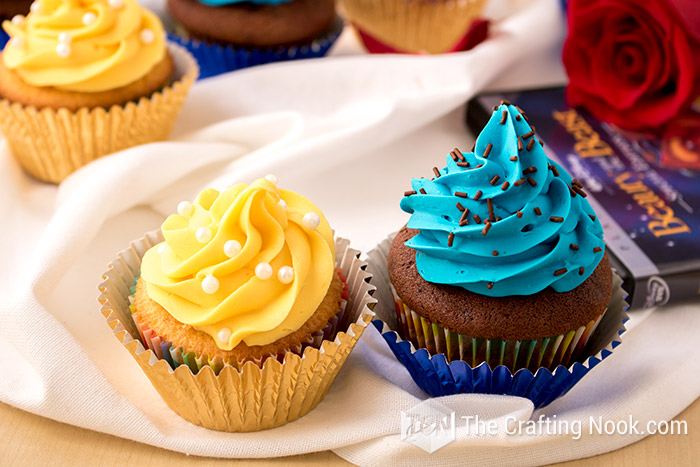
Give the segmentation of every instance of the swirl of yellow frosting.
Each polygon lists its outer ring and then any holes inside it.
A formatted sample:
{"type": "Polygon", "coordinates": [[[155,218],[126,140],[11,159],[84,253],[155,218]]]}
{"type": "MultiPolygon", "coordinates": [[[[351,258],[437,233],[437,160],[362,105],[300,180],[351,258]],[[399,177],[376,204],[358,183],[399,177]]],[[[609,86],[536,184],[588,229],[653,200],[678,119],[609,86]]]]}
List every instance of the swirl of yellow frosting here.
{"type": "Polygon", "coordinates": [[[177,213],[168,217],[161,227],[165,241],[147,251],[142,261],[141,276],[146,284],[148,296],[162,306],[177,320],[209,334],[222,350],[231,350],[241,342],[251,346],[269,344],[299,329],[317,309],[328,291],[335,269],[335,254],[333,233],[320,210],[310,201],[301,195],[276,188],[274,176],[268,176],[249,185],[240,183],[221,192],[208,188],[199,194],[194,203],[181,202],[177,213]]]}
{"type": "Polygon", "coordinates": [[[24,82],[37,87],[51,86],[62,90],[84,92],[99,92],[120,88],[138,80],[147,74],[166,54],[165,36],[161,22],[154,14],[138,5],[137,0],[38,0],[32,5],[32,9],[26,18],[19,16],[2,24],[11,39],[2,54],[5,66],[17,73],[24,82]]]}

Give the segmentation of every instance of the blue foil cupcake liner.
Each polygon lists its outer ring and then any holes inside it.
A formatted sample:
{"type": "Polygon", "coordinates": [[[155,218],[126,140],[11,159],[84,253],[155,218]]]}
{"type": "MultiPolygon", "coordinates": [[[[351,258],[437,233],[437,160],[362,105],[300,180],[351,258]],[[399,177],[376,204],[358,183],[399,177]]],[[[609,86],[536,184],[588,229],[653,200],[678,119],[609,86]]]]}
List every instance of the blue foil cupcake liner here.
{"type": "Polygon", "coordinates": [[[228,72],[253,66],[275,62],[322,57],[326,55],[329,50],[343,31],[344,23],[341,17],[337,17],[331,27],[326,33],[307,43],[291,46],[263,48],[249,48],[211,43],[186,37],[174,31],[178,29],[175,25],[169,29],[168,38],[186,48],[196,59],[200,68],[200,79],[214,76],[228,72]]]}
{"type": "MultiPolygon", "coordinates": [[[[586,357],[572,358],[575,362],[568,366],[558,365],[551,370],[544,366],[518,369],[514,374],[507,366],[495,363],[505,361],[503,351],[490,352],[494,343],[487,340],[462,345],[456,348],[469,348],[473,357],[470,362],[453,357],[452,361],[448,361],[450,342],[450,333],[441,333],[439,325],[435,330],[421,319],[413,320],[414,332],[423,336],[411,335],[409,321],[417,313],[397,313],[387,268],[387,258],[393,235],[368,253],[368,270],[375,278],[377,305],[374,311],[378,317],[372,322],[380,332],[397,359],[408,371],[415,383],[429,395],[435,397],[466,393],[500,394],[524,397],[531,400],[536,408],[544,407],[565,394],[593,368],[612,353],[614,348],[621,343],[620,337],[625,330],[624,324],[627,320],[625,296],[621,279],[614,273],[613,294],[608,309],[595,327],[582,352],[586,357]],[[407,340],[403,340],[397,330],[408,330],[407,340]],[[433,349],[417,348],[411,340],[418,344],[433,349]],[[426,340],[424,336],[432,336],[433,342],[426,340]],[[482,362],[475,366],[469,365],[478,361],[482,362]],[[490,354],[497,354],[495,360],[490,354]]],[[[507,345],[501,345],[498,349],[504,350],[507,345]]]]}
{"type": "Polygon", "coordinates": [[[9,37],[7,33],[1,28],[0,29],[0,50],[4,49],[5,46],[9,40],[9,37]]]}

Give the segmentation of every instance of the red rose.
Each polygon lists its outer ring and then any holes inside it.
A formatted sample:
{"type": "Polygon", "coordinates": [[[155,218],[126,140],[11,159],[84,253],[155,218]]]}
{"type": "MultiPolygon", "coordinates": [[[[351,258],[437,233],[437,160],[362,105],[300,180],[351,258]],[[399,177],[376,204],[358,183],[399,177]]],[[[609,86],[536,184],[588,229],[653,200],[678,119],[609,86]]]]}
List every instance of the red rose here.
{"type": "Polygon", "coordinates": [[[563,60],[570,81],[566,94],[569,105],[583,107],[598,118],[624,128],[637,130],[656,129],[689,107],[694,98],[700,93],[700,13],[695,0],[571,0],[568,9],[569,34],[564,45],[563,60]]]}

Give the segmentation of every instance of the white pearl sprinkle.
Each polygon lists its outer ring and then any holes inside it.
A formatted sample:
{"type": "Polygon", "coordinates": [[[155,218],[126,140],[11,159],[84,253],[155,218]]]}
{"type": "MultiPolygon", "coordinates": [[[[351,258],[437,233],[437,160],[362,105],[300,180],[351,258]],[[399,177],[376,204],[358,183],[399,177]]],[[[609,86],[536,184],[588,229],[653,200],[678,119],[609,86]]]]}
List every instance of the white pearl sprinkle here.
{"type": "Polygon", "coordinates": [[[69,44],[60,42],[56,47],[56,52],[59,57],[66,58],[70,56],[71,54],[71,48],[69,44]]]}
{"type": "Polygon", "coordinates": [[[276,185],[279,181],[277,176],[274,174],[267,174],[264,178],[270,182],[276,185]]]}
{"type": "Polygon", "coordinates": [[[11,39],[10,44],[12,47],[20,49],[24,47],[25,43],[24,39],[20,37],[15,37],[11,39]]]}
{"type": "Polygon", "coordinates": [[[281,208],[285,211],[287,211],[288,207],[287,203],[282,199],[280,199],[279,204],[281,208]]]}
{"type": "Polygon", "coordinates": [[[209,242],[212,238],[213,236],[211,230],[207,227],[201,227],[199,228],[198,228],[195,234],[197,240],[201,243],[205,244],[209,242]]]}
{"type": "Polygon", "coordinates": [[[72,43],[72,36],[69,34],[65,32],[58,34],[58,39],[59,43],[68,44],[72,43]]]}
{"type": "Polygon", "coordinates": [[[231,330],[228,328],[223,327],[225,328],[221,328],[217,334],[217,337],[221,343],[225,343],[228,344],[231,334],[231,330]]]}
{"type": "Polygon", "coordinates": [[[183,201],[178,204],[177,209],[178,214],[185,217],[189,217],[193,214],[194,210],[194,206],[189,202],[187,201],[183,201]]]}
{"type": "Polygon", "coordinates": [[[155,36],[154,32],[150,29],[143,29],[140,34],[141,41],[145,44],[150,44],[155,40],[155,36]]]}
{"type": "Polygon", "coordinates": [[[163,244],[159,245],[158,250],[157,250],[160,255],[164,255],[163,254],[165,251],[167,245],[165,244],[167,243],[161,243],[163,244]]]}
{"type": "Polygon", "coordinates": [[[303,216],[302,223],[304,227],[310,230],[316,229],[320,223],[320,217],[314,212],[309,212],[303,216]]]}
{"type": "Polygon", "coordinates": [[[217,292],[219,288],[220,284],[217,278],[211,275],[207,275],[202,281],[201,285],[204,292],[208,294],[213,294],[217,292]]]}
{"type": "Polygon", "coordinates": [[[82,20],[83,25],[87,26],[93,24],[97,19],[97,15],[92,12],[88,12],[83,15],[82,20]]]}
{"type": "Polygon", "coordinates": [[[32,3],[30,7],[30,11],[34,13],[37,13],[41,11],[41,4],[37,1],[36,1],[32,3]]]}
{"type": "Polygon", "coordinates": [[[122,7],[123,5],[123,0],[108,0],[108,5],[113,8],[116,9],[118,9],[122,7]]]}
{"type": "Polygon", "coordinates": [[[294,268],[287,266],[282,266],[278,271],[277,276],[279,281],[284,284],[288,284],[292,282],[294,278],[294,268]]]}
{"type": "Polygon", "coordinates": [[[242,247],[240,243],[236,240],[230,240],[224,243],[224,252],[227,257],[231,258],[235,256],[240,252],[242,247]]]}
{"type": "Polygon", "coordinates": [[[23,15],[15,15],[12,19],[12,23],[17,26],[21,26],[24,22],[25,18],[23,15]]]}
{"type": "Polygon", "coordinates": [[[273,270],[270,264],[264,262],[260,262],[255,268],[255,273],[256,277],[262,280],[266,280],[270,278],[273,274],[273,270]]]}

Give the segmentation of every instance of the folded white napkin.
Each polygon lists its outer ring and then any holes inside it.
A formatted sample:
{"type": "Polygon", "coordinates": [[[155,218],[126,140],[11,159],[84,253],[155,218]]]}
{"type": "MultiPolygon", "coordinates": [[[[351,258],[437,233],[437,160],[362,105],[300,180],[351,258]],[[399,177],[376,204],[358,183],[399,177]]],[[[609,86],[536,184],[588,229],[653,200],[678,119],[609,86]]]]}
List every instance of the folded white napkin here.
{"type": "MultiPolygon", "coordinates": [[[[556,0],[538,0],[530,2],[502,1],[497,4],[508,14],[493,27],[491,39],[469,52],[435,57],[361,55],[347,31],[333,58],[258,67],[203,81],[194,85],[170,142],[137,147],[99,160],[75,173],[58,188],[33,181],[13,162],[5,141],[0,139],[0,209],[3,219],[0,235],[0,347],[4,355],[0,381],[0,401],[60,421],[186,453],[222,457],[270,457],[331,449],[347,460],[361,465],[540,464],[599,454],[639,440],[642,436],[589,436],[585,429],[580,440],[554,435],[524,436],[505,435],[503,421],[509,415],[525,422],[532,414],[531,402],[517,398],[465,395],[439,399],[459,416],[474,415],[499,421],[500,432],[493,436],[476,436],[459,427],[456,441],[431,455],[400,440],[400,414],[425,398],[373,328],[369,328],[323,402],[305,418],[275,430],[244,434],[219,433],[192,425],[175,415],[161,400],[136,364],[112,335],[99,311],[96,287],[107,264],[128,242],[157,227],[182,199],[190,199],[205,185],[220,186],[276,172],[282,186],[302,193],[318,203],[337,232],[365,251],[407,221],[397,204],[411,177],[425,175],[455,146],[470,148],[472,137],[462,125],[463,102],[485,87],[549,84],[563,79],[558,57],[564,23],[556,0]]],[[[611,419],[668,420],[700,395],[700,354],[693,333],[700,325],[700,312],[694,304],[635,316],[623,344],[565,397],[539,412],[565,420],[586,419],[591,415],[611,419]]]]}

